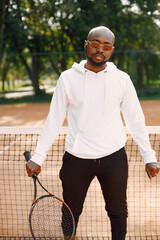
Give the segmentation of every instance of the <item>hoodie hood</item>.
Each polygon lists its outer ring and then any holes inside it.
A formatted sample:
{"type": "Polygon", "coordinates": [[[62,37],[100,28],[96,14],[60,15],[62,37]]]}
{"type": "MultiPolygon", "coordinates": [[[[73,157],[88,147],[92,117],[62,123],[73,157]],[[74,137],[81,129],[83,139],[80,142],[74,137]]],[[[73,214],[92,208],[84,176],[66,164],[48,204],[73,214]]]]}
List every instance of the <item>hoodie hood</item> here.
{"type": "Polygon", "coordinates": [[[88,60],[83,60],[78,64],[79,63],[74,63],[72,66],[73,69],[83,74],[85,74],[85,80],[84,95],[86,94],[86,90],[88,74],[90,75],[91,74],[95,74],[101,76],[104,74],[105,78],[105,89],[106,89],[105,93],[104,108],[104,112],[107,104],[107,73],[109,73],[118,68],[113,64],[115,63],[109,62],[106,63],[106,67],[105,69],[101,71],[96,73],[87,69],[84,67],[87,61],[88,60]]]}
{"type": "MultiPolygon", "coordinates": [[[[89,70],[84,67],[87,61],[88,60],[83,60],[78,64],[79,63],[74,63],[72,66],[72,68],[76,70],[77,71],[82,72],[80,73],[93,72],[89,70]]],[[[103,70],[95,74],[100,74],[106,72],[110,72],[116,69],[117,68],[114,64],[113,62],[107,62],[106,64],[106,68],[103,70]]]]}

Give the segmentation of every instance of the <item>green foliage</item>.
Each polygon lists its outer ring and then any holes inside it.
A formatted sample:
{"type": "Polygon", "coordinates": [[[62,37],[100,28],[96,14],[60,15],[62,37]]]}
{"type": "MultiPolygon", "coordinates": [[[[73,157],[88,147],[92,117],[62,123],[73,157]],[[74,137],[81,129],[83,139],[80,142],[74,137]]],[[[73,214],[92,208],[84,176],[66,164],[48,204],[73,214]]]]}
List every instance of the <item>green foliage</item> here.
{"type": "Polygon", "coordinates": [[[82,51],[84,51],[84,41],[87,37],[88,31],[93,27],[100,25],[104,25],[110,28],[116,35],[115,52],[113,59],[119,68],[128,72],[133,78],[137,86],[141,88],[149,83],[148,79],[160,79],[159,72],[159,64],[160,58],[158,53],[147,54],[133,51],[146,50],[160,50],[160,33],[159,25],[156,24],[160,11],[160,5],[158,0],[128,0],[126,4],[119,0],[103,0],[99,1],[93,0],[64,0],[60,1],[56,0],[46,0],[42,1],[32,0],[3,0],[0,6],[0,80],[4,89],[5,81],[17,78],[28,78],[32,80],[32,84],[36,95],[42,94],[39,87],[40,80],[46,76],[52,76],[51,72],[55,72],[58,76],[63,71],[71,66],[74,61],[79,61],[82,57],[82,51]]]}

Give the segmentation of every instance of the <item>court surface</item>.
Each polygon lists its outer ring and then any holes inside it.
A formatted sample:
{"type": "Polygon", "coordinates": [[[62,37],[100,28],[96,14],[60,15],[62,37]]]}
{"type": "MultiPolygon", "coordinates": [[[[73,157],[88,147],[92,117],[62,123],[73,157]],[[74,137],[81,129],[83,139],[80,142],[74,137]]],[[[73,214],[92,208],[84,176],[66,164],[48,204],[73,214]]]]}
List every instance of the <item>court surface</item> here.
{"type": "MultiPolygon", "coordinates": [[[[49,103],[43,103],[37,104],[39,103],[31,103],[27,104],[23,103],[23,104],[4,105],[0,105],[0,110],[1,108],[0,115],[0,126],[43,126],[45,120],[47,116],[49,108],[49,103]]],[[[144,100],[140,102],[146,119],[146,125],[149,126],[160,126],[160,100],[144,100]]],[[[64,125],[67,125],[67,121],[65,119],[64,125]]]]}
{"type": "MultiPolygon", "coordinates": [[[[157,232],[160,232],[159,219],[159,177],[150,183],[148,185],[146,175],[144,171],[144,166],[142,162],[130,161],[130,175],[128,193],[129,194],[128,199],[130,212],[129,225],[130,236],[127,236],[126,240],[156,240],[160,239],[157,232]],[[136,169],[143,174],[136,176],[136,169]],[[152,232],[152,237],[148,235],[152,232]],[[156,198],[152,195],[156,194],[156,198]],[[137,237],[135,233],[139,233],[137,237]],[[132,179],[132,174],[134,175],[132,179]]],[[[22,154],[20,154],[23,161],[18,160],[17,164],[13,163],[8,164],[8,156],[6,161],[3,162],[0,168],[2,180],[1,178],[2,185],[8,192],[13,191],[14,197],[8,199],[9,203],[7,204],[5,199],[1,197],[1,204],[4,200],[7,207],[6,211],[3,207],[2,210],[7,212],[2,214],[4,218],[5,215],[7,219],[3,219],[3,224],[1,225],[0,232],[5,229],[6,221],[9,225],[10,229],[6,231],[6,235],[13,236],[13,235],[26,236],[19,239],[31,239],[30,236],[28,226],[28,212],[30,207],[30,203],[32,199],[32,191],[33,185],[29,178],[25,177],[25,171],[22,154]],[[24,218],[16,219],[18,218],[12,219],[13,215],[7,214],[15,211],[20,215],[25,210],[24,218]],[[25,205],[25,209],[21,209],[22,204],[19,205],[14,203],[17,201],[26,202],[26,191],[27,193],[27,204],[25,205]],[[17,180],[12,174],[16,172],[16,170],[20,172],[22,171],[22,175],[17,174],[17,180]],[[22,230],[20,225],[24,225],[22,230]],[[13,204],[9,205],[12,200],[13,204]],[[8,178],[4,178],[4,176],[8,176],[8,178]],[[24,194],[21,195],[22,191],[24,194]]],[[[80,223],[80,227],[78,231],[78,240],[84,239],[109,240],[110,226],[104,209],[104,205],[100,190],[99,185],[95,179],[91,185],[85,205],[83,214],[80,223]],[[96,232],[100,232],[102,237],[96,236],[96,232]],[[92,211],[98,206],[99,211],[92,211]],[[90,199],[94,198],[96,200],[91,203],[90,199]],[[92,210],[91,214],[88,214],[88,210],[92,210]]],[[[42,103],[40,104],[34,103],[28,104],[0,105],[1,110],[0,113],[0,126],[35,126],[39,127],[43,126],[49,110],[49,103],[42,103]]],[[[160,126],[160,100],[146,100],[141,102],[142,108],[144,112],[147,126],[160,126]]],[[[46,161],[43,171],[42,178],[44,177],[44,183],[49,179],[57,176],[58,170],[57,168],[56,174],[49,174],[51,170],[51,167],[46,167],[49,162],[46,161]]],[[[10,152],[16,152],[17,147],[16,145],[13,151],[12,147],[14,147],[13,141],[11,141],[10,152]]],[[[61,191],[55,188],[60,184],[54,184],[54,190],[59,195],[61,191]]],[[[1,239],[11,239],[3,233],[5,235],[1,239]]],[[[2,188],[1,196],[4,196],[4,189],[2,188]]],[[[29,139],[25,145],[30,145],[29,139]]],[[[63,125],[67,125],[66,119],[63,125]]],[[[26,149],[20,148],[21,152],[26,149]]],[[[24,140],[24,135],[22,135],[22,140],[24,140]]],[[[61,159],[62,154],[58,155],[61,159]]],[[[52,189],[50,185],[48,187],[52,189]]],[[[45,186],[48,184],[47,181],[45,186]]],[[[53,182],[55,183],[55,178],[53,182]]]]}

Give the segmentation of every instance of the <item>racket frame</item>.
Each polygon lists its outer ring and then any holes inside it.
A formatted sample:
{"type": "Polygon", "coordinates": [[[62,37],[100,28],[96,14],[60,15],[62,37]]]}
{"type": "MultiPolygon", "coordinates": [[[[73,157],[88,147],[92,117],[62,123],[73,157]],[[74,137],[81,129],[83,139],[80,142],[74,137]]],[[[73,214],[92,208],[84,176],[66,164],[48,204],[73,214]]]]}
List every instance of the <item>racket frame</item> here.
{"type": "MultiPolygon", "coordinates": [[[[71,210],[67,204],[61,199],[48,191],[42,184],[38,178],[37,175],[36,171],[32,176],[34,184],[34,196],[30,211],[29,216],[29,225],[32,236],[34,240],[36,240],[36,237],[35,237],[33,232],[31,220],[32,216],[32,213],[36,204],[37,203],[42,199],[46,197],[51,197],[55,198],[60,201],[66,206],[69,211],[72,218],[73,224],[73,228],[72,233],[69,239],[69,240],[73,240],[72,239],[75,233],[75,222],[73,214],[71,210]],[[36,182],[38,182],[40,186],[41,186],[44,191],[48,193],[48,195],[43,195],[36,199],[37,195],[37,186],[36,182]]],[[[24,154],[25,158],[27,162],[30,160],[31,156],[30,151],[25,151],[24,154]]]]}

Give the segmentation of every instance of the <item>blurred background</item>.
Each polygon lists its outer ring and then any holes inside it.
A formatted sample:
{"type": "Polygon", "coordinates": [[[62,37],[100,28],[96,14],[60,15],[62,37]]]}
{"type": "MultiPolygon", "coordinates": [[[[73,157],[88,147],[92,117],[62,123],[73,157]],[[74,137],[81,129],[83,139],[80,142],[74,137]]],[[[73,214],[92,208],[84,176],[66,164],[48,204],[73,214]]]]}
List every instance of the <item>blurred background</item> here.
{"type": "MultiPolygon", "coordinates": [[[[119,69],[126,71],[130,76],[136,88],[146,119],[146,126],[157,126],[150,129],[150,137],[153,148],[157,154],[157,160],[159,161],[160,126],[160,105],[160,0],[154,0],[0,0],[0,196],[0,239],[30,239],[28,220],[28,214],[32,198],[32,181],[26,175],[23,153],[26,150],[34,151],[37,143],[40,131],[35,128],[43,126],[48,113],[50,102],[58,79],[61,72],[71,67],[74,62],[79,62],[85,58],[84,49],[84,41],[87,37],[88,32],[91,28],[102,25],[106,26],[112,30],[116,36],[115,49],[112,59],[119,69]]],[[[144,170],[144,166],[139,155],[139,151],[130,136],[127,147],[130,168],[129,177],[128,199],[130,215],[128,239],[160,239],[160,191],[159,178],[153,179],[150,183],[144,170]]],[[[110,233],[110,224],[106,225],[106,216],[100,194],[101,190],[95,181],[93,182],[83,215],[78,234],[86,239],[102,239],[110,233]]],[[[58,175],[65,144],[64,134],[55,143],[48,156],[48,161],[45,161],[41,175],[44,185],[56,195],[61,196],[61,191],[58,175]]],[[[63,125],[67,125],[66,118],[63,125]]]]}
{"type": "Polygon", "coordinates": [[[74,61],[78,62],[85,58],[84,49],[84,41],[87,37],[88,31],[93,27],[101,25],[106,26],[112,30],[116,36],[115,51],[111,59],[120,69],[125,71],[130,75],[135,86],[140,99],[160,99],[160,4],[159,0],[100,0],[102,1],[91,0],[2,0],[0,6],[0,98],[1,110],[3,104],[24,103],[35,102],[33,103],[45,102],[49,103],[59,76],[61,72],[71,67],[74,61]]]}

